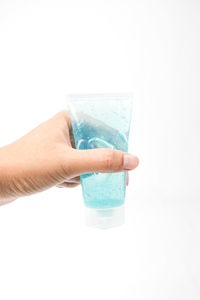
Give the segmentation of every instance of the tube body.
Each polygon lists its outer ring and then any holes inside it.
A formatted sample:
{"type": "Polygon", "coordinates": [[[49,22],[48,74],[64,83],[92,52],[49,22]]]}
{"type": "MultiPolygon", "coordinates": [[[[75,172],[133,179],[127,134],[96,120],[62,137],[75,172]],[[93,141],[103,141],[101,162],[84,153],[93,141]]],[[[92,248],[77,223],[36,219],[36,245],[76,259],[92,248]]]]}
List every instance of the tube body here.
{"type": "MultiPolygon", "coordinates": [[[[128,145],[129,133],[132,111],[132,96],[128,94],[115,95],[107,94],[98,95],[72,95],[68,96],[68,107],[71,119],[75,142],[76,148],[80,150],[82,149],[109,148],[126,152],[128,151],[128,145]]],[[[102,216],[101,219],[104,218],[105,227],[113,227],[106,224],[105,218],[109,218],[114,227],[116,222],[111,220],[115,214],[113,208],[120,207],[124,204],[126,188],[126,172],[120,172],[118,173],[97,173],[81,174],[81,181],[84,203],[87,208],[96,209],[95,213],[99,212],[102,216]]],[[[94,219],[99,217],[94,215],[94,219]]],[[[99,226],[93,225],[97,227],[102,227],[104,226],[99,226]]]]}

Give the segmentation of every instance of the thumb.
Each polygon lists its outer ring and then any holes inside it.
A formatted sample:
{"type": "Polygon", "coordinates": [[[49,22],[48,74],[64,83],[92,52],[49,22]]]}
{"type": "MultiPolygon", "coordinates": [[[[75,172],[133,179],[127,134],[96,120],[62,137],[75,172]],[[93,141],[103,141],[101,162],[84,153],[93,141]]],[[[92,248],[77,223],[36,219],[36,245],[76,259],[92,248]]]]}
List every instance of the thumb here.
{"type": "Polygon", "coordinates": [[[130,170],[135,169],[139,163],[139,159],[135,156],[118,150],[114,150],[109,148],[97,148],[99,149],[79,150],[72,149],[70,160],[70,172],[73,173],[69,175],[75,176],[86,173],[99,172],[105,173],[118,172],[130,170]]]}

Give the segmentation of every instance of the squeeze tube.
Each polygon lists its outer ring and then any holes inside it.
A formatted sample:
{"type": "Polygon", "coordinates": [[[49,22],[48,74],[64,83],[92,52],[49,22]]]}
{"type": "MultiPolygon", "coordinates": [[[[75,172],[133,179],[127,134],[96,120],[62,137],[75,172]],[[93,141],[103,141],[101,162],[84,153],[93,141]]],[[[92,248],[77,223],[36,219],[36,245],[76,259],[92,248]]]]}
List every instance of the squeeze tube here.
{"type": "MultiPolygon", "coordinates": [[[[80,95],[76,94],[67,96],[68,109],[70,114],[76,148],[80,150],[99,148],[108,148],[128,152],[128,144],[129,134],[132,112],[132,94],[92,94],[80,95]]],[[[81,181],[82,191],[86,212],[86,224],[92,227],[96,227],[104,229],[120,225],[124,223],[124,205],[126,189],[126,172],[119,172],[117,173],[89,173],[80,175],[81,181]]]]}

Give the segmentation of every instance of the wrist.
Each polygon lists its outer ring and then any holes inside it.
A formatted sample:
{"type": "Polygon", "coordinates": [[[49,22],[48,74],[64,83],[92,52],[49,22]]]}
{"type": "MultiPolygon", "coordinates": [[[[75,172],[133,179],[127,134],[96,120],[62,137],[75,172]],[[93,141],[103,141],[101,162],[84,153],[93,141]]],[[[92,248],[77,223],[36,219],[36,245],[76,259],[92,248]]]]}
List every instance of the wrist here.
{"type": "Polygon", "coordinates": [[[0,148],[0,205],[2,205],[11,202],[16,199],[16,195],[15,192],[12,187],[12,175],[14,168],[14,167],[11,162],[11,159],[9,159],[9,146],[5,146],[0,148]]]}

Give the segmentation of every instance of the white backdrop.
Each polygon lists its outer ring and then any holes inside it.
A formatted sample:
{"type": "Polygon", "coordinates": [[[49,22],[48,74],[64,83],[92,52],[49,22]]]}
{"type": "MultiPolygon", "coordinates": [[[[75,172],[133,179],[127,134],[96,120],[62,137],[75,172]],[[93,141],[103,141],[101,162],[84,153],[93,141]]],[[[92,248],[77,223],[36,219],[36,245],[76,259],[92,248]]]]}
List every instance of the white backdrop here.
{"type": "Polygon", "coordinates": [[[105,299],[128,300],[171,300],[200,299],[200,173],[199,110],[200,92],[199,88],[200,72],[200,2],[193,0],[146,1],[142,0],[48,0],[17,0],[0,0],[0,146],[12,142],[61,109],[66,108],[65,94],[72,93],[118,92],[135,91],[134,111],[130,144],[130,151],[140,156],[140,167],[132,172],[126,199],[126,225],[105,231],[84,227],[84,210],[80,187],[72,190],[54,188],[42,193],[21,199],[0,209],[0,300],[20,299],[99,300],[105,299]]]}

